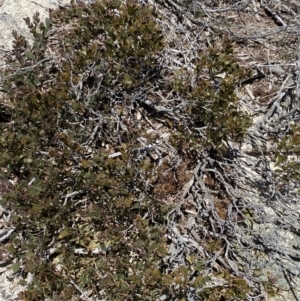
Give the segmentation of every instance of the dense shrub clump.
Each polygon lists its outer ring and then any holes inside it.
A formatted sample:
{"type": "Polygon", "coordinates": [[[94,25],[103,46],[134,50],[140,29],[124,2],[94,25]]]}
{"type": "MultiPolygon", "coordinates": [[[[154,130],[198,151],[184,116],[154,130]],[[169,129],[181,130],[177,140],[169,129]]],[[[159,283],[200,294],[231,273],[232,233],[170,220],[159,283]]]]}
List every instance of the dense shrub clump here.
{"type": "MultiPolygon", "coordinates": [[[[156,21],[161,16],[152,8],[142,7],[133,1],[107,1],[95,2],[90,6],[73,6],[69,9],[53,13],[43,24],[36,14],[33,20],[25,19],[35,39],[32,46],[15,31],[14,49],[7,58],[10,67],[5,71],[2,89],[9,99],[11,110],[11,123],[1,124],[0,146],[1,152],[0,165],[3,181],[11,180],[9,190],[3,197],[2,203],[14,211],[15,234],[11,238],[8,249],[11,255],[19,260],[15,270],[25,276],[30,273],[34,275],[33,281],[22,294],[22,300],[45,300],[47,295],[56,300],[77,300],[81,294],[111,300],[156,300],[161,296],[170,296],[170,300],[184,299],[191,287],[201,287],[209,279],[200,277],[191,282],[192,270],[182,265],[168,273],[164,268],[164,259],[169,255],[166,234],[166,214],[170,208],[154,189],[157,180],[168,181],[162,176],[168,165],[158,166],[153,158],[139,157],[139,138],[144,137],[155,140],[146,130],[147,118],[141,120],[137,116],[141,112],[153,121],[166,116],[145,101],[153,91],[161,90],[164,95],[172,91],[188,101],[181,114],[190,117],[180,122],[172,117],[167,125],[174,129],[173,145],[182,155],[186,146],[197,151],[211,147],[221,154],[227,153],[223,142],[227,139],[240,141],[250,123],[248,118],[238,110],[234,87],[243,74],[233,59],[230,42],[223,52],[217,53],[213,51],[204,56],[200,54],[196,66],[196,85],[191,85],[189,75],[182,71],[173,74],[165,70],[160,59],[165,46],[163,35],[156,21]],[[214,86],[216,76],[225,73],[223,82],[214,86]],[[203,70],[211,76],[208,80],[203,80],[203,70]],[[163,76],[167,74],[175,80],[170,83],[163,76]]],[[[221,293],[228,299],[233,294],[241,300],[248,288],[239,280],[229,277],[231,282],[228,293],[221,293]]],[[[212,298],[214,289],[203,291],[212,298]]]]}
{"type": "Polygon", "coordinates": [[[211,148],[224,155],[229,150],[227,142],[230,141],[241,142],[252,123],[248,115],[239,109],[237,97],[235,91],[238,84],[243,78],[247,77],[247,73],[239,67],[233,55],[233,48],[231,42],[225,37],[222,49],[216,49],[210,48],[207,54],[200,53],[195,61],[196,68],[192,75],[184,70],[177,71],[176,78],[171,87],[185,99],[189,100],[189,106],[187,106],[187,113],[190,117],[186,125],[189,130],[189,138],[197,137],[200,141],[200,149],[211,148]]]}

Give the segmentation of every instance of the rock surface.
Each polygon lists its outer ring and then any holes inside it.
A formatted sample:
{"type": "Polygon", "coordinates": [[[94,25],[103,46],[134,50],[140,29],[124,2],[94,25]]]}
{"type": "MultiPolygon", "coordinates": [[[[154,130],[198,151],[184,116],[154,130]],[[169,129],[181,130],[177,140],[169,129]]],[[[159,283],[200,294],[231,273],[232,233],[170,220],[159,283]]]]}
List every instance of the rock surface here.
{"type": "Polygon", "coordinates": [[[0,47],[4,49],[12,49],[12,30],[16,30],[24,35],[28,38],[30,38],[30,33],[25,22],[22,18],[28,17],[32,18],[32,17],[35,12],[39,12],[41,20],[43,20],[49,16],[49,8],[55,9],[55,8],[66,5],[71,2],[67,0],[38,0],[34,1],[22,0],[0,0],[0,47]]]}

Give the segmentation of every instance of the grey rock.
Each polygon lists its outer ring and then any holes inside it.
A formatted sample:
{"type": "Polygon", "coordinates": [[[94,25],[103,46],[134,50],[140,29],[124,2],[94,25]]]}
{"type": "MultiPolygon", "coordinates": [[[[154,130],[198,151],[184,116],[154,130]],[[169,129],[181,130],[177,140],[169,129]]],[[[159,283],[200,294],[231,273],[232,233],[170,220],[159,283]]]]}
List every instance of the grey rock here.
{"type": "Polygon", "coordinates": [[[23,18],[30,17],[31,19],[35,12],[40,12],[40,18],[43,22],[47,16],[49,18],[49,8],[54,9],[61,5],[66,5],[70,3],[70,1],[66,0],[55,1],[45,0],[27,1],[29,0],[3,0],[2,3],[0,1],[0,47],[3,49],[12,49],[12,42],[13,38],[12,33],[13,30],[17,30],[21,34],[30,39],[32,39],[31,35],[27,26],[23,18]]]}

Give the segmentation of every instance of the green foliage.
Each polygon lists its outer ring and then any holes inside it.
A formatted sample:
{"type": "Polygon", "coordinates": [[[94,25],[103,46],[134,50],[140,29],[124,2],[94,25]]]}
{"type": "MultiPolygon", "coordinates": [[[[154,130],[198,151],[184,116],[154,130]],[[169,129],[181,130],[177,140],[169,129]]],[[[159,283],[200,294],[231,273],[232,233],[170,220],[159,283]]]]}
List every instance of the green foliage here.
{"type": "MultiPolygon", "coordinates": [[[[149,80],[155,72],[156,62],[153,56],[163,47],[162,36],[154,22],[156,15],[155,11],[141,8],[132,2],[125,6],[115,0],[94,4],[93,9],[74,7],[63,14],[53,14],[52,19],[46,20],[46,25],[39,23],[38,15],[35,15],[33,24],[26,20],[35,38],[32,48],[23,37],[15,33],[14,49],[7,61],[20,70],[11,76],[7,71],[3,91],[7,93],[13,106],[13,127],[3,127],[0,139],[2,155],[0,162],[6,178],[17,178],[16,187],[5,196],[3,201],[15,210],[16,233],[22,233],[22,240],[17,236],[10,242],[9,251],[22,262],[23,274],[34,273],[34,281],[21,296],[25,300],[44,300],[46,296],[54,295],[61,300],[70,300],[79,292],[69,283],[72,278],[81,289],[97,296],[104,288],[110,300],[129,299],[140,293],[141,286],[146,286],[142,291],[144,298],[157,296],[158,292],[153,291],[157,283],[161,282],[162,276],[158,269],[160,258],[166,254],[163,237],[166,208],[152,198],[136,201],[139,196],[131,192],[135,177],[128,162],[128,156],[124,151],[121,159],[108,159],[101,148],[91,154],[83,144],[89,139],[90,132],[80,124],[91,117],[92,108],[107,121],[102,126],[102,135],[97,136],[95,144],[101,146],[116,130],[110,120],[104,116],[111,110],[109,99],[114,91],[129,91],[133,85],[139,85],[149,80]],[[45,65],[46,36],[52,22],[57,25],[64,21],[73,22],[74,28],[65,38],[65,46],[60,49],[62,57],[69,57],[69,62],[63,61],[56,71],[45,65]],[[79,82],[80,75],[92,65],[99,72],[103,73],[102,86],[91,101],[72,94],[72,87],[79,82]],[[91,41],[102,33],[105,37],[101,46],[91,41]],[[112,12],[113,8],[119,10],[119,17],[112,12]],[[55,249],[54,254],[47,254],[49,248],[55,249]],[[83,249],[83,254],[75,253],[76,249],[83,249]],[[74,197],[67,195],[75,191],[74,197]],[[92,253],[96,248],[98,256],[92,253]],[[37,64],[34,68],[25,68],[37,64]]],[[[129,137],[121,137],[119,144],[136,139],[138,133],[132,131],[129,137]]],[[[93,87],[97,78],[90,78],[90,82],[83,85],[93,87]]],[[[123,147],[130,150],[130,142],[123,147]]]]}
{"type": "Polygon", "coordinates": [[[296,158],[300,152],[300,129],[298,125],[292,124],[289,131],[285,135],[284,137],[279,140],[276,136],[275,141],[277,142],[278,146],[276,154],[276,165],[275,163],[276,170],[279,176],[286,182],[292,179],[295,180],[300,180],[299,166],[299,162],[296,158]]]}
{"type": "MultiPolygon", "coordinates": [[[[164,293],[182,300],[190,287],[200,288],[211,279],[204,274],[191,281],[191,276],[199,266],[187,267],[182,265],[168,273],[163,270],[162,259],[168,255],[168,247],[166,237],[166,214],[170,208],[162,200],[155,198],[145,183],[151,182],[153,163],[136,163],[130,154],[138,138],[146,134],[144,130],[136,126],[130,114],[140,103],[135,97],[144,88],[160,81],[162,68],[159,62],[159,56],[165,45],[162,34],[156,21],[159,15],[153,8],[143,8],[132,1],[108,1],[95,2],[91,7],[73,6],[69,9],[52,13],[50,18],[41,23],[36,13],[31,24],[30,19],[25,19],[35,39],[32,46],[21,36],[14,32],[14,48],[7,60],[14,72],[7,69],[2,87],[12,103],[12,124],[1,124],[0,147],[1,151],[0,166],[3,178],[15,180],[15,185],[3,197],[3,203],[15,212],[13,217],[18,235],[13,236],[8,247],[9,253],[20,261],[13,267],[26,275],[30,273],[34,274],[34,280],[21,295],[22,300],[45,300],[46,296],[52,296],[56,300],[79,300],[80,293],[73,283],[88,295],[111,300],[155,300],[164,293]],[[54,50],[59,58],[50,62],[47,55],[49,30],[67,23],[70,29],[54,36],[59,43],[54,50]],[[121,157],[109,158],[108,153],[121,152],[121,157]],[[126,129],[119,127],[119,121],[126,129]]],[[[184,113],[191,115],[187,124],[175,124],[181,137],[177,145],[179,151],[187,142],[191,152],[211,146],[223,152],[223,140],[229,139],[240,141],[250,123],[248,118],[238,110],[234,88],[243,73],[233,59],[232,49],[228,43],[223,52],[210,51],[207,55],[199,55],[196,64],[196,83],[194,87],[185,79],[191,76],[183,71],[178,74],[174,83],[168,84],[161,80],[165,87],[165,93],[172,89],[189,102],[184,113]],[[227,74],[218,88],[209,84],[221,73],[227,74]],[[204,137],[197,134],[197,127],[205,127],[204,137]],[[192,129],[191,135],[185,137],[185,125],[192,129]],[[211,78],[204,80],[202,76],[205,68],[211,78]]],[[[242,279],[226,276],[227,288],[218,294],[218,289],[203,290],[201,294],[209,300],[229,300],[232,296],[241,301],[248,289],[242,279]]]]}
{"type": "Polygon", "coordinates": [[[225,38],[222,50],[215,49],[211,48],[207,54],[200,54],[195,62],[196,68],[195,73],[191,75],[188,71],[182,70],[176,74],[176,78],[173,83],[172,88],[181,95],[188,101],[187,112],[189,116],[190,120],[188,124],[189,128],[193,130],[193,134],[189,135],[189,139],[196,141],[194,137],[200,138],[200,144],[202,148],[209,148],[211,147],[221,154],[225,154],[227,150],[227,146],[225,142],[229,141],[241,142],[252,122],[249,116],[243,112],[238,107],[238,100],[235,91],[239,81],[246,76],[246,72],[235,62],[232,44],[225,38]]]}

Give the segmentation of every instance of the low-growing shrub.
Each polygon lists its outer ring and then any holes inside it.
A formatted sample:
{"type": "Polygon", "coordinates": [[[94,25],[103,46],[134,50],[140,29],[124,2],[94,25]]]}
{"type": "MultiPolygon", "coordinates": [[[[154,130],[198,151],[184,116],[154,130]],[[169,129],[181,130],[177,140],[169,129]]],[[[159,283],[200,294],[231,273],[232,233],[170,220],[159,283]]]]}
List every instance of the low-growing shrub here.
{"type": "MultiPolygon", "coordinates": [[[[81,296],[111,300],[156,300],[161,296],[168,296],[169,300],[184,300],[192,287],[200,288],[210,279],[200,276],[194,281],[191,276],[196,271],[183,266],[168,272],[164,270],[163,259],[169,255],[168,249],[170,242],[166,237],[166,215],[170,208],[160,197],[164,194],[153,188],[158,182],[163,188],[164,172],[170,168],[167,164],[160,166],[146,156],[138,157],[140,136],[153,139],[146,130],[146,121],[138,121],[135,114],[139,109],[155,121],[157,116],[165,117],[144,101],[151,93],[151,89],[162,89],[162,93],[168,93],[172,90],[186,100],[182,123],[173,120],[166,124],[174,128],[173,143],[179,154],[185,155],[192,167],[194,162],[193,154],[210,147],[223,156],[226,152],[224,140],[240,141],[250,124],[249,118],[238,110],[235,85],[244,74],[234,61],[230,42],[221,53],[211,49],[207,55],[201,55],[197,58],[195,74],[191,75],[183,71],[177,72],[173,84],[164,79],[160,59],[165,43],[156,19],[161,17],[155,9],[141,6],[134,1],[111,1],[107,0],[87,5],[76,6],[51,13],[50,18],[41,23],[38,14],[25,20],[35,38],[32,46],[18,33],[14,32],[14,48],[7,58],[9,66],[5,72],[1,90],[8,96],[11,106],[11,123],[1,124],[0,147],[2,155],[0,159],[1,177],[15,183],[3,197],[2,203],[14,212],[13,219],[16,230],[7,246],[11,256],[19,260],[14,269],[24,275],[34,274],[33,280],[21,295],[22,300],[45,300],[46,296],[58,300],[79,300],[81,296]],[[225,77],[221,83],[216,82],[218,76],[225,77]]],[[[218,288],[205,290],[200,294],[208,300],[229,300],[232,296],[241,301],[249,289],[243,280],[227,275],[228,289],[218,293],[218,288]]],[[[175,195],[181,187],[173,185],[175,195]]]]}

